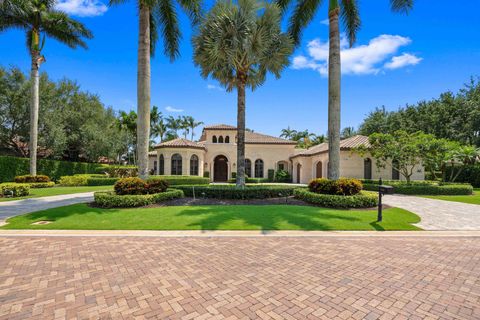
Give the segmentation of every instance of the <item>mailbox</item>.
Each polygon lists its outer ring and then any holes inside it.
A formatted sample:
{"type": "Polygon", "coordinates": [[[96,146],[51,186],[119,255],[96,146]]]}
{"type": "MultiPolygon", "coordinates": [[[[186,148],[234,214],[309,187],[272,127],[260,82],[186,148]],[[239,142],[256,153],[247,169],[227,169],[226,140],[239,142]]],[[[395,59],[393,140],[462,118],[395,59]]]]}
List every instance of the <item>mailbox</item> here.
{"type": "Polygon", "coordinates": [[[394,188],[392,186],[380,185],[379,188],[379,192],[384,195],[389,195],[394,193],[394,188]]]}

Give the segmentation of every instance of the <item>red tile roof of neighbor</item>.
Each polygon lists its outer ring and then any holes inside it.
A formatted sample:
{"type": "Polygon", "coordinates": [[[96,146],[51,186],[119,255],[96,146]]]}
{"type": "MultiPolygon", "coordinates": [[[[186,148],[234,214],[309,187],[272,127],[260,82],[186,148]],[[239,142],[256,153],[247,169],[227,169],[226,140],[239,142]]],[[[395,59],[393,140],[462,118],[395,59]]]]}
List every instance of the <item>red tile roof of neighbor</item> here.
{"type": "MultiPolygon", "coordinates": [[[[362,146],[369,148],[370,144],[367,136],[357,135],[340,141],[340,150],[348,150],[362,146]]],[[[317,145],[310,148],[291,157],[292,158],[300,156],[311,156],[323,153],[328,151],[328,143],[324,143],[317,145]]]]}
{"type": "Polygon", "coordinates": [[[238,129],[234,126],[223,124],[217,124],[213,125],[209,125],[204,127],[204,130],[234,130],[238,129]]]}
{"type": "Polygon", "coordinates": [[[154,146],[154,149],[163,148],[190,148],[205,149],[205,147],[202,143],[198,142],[194,142],[183,138],[179,138],[172,140],[164,142],[163,142],[154,146]]]}

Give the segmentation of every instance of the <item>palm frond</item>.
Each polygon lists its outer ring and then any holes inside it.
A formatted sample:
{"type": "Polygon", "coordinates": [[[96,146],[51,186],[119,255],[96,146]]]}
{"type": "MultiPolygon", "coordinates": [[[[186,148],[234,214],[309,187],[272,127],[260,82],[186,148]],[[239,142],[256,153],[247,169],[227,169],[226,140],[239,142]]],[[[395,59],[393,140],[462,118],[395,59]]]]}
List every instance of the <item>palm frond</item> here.
{"type": "Polygon", "coordinates": [[[344,26],[346,30],[347,37],[349,41],[350,47],[356,42],[356,36],[361,26],[361,22],[360,17],[357,0],[342,0],[340,4],[340,17],[344,26]]]}
{"type": "Polygon", "coordinates": [[[153,13],[150,10],[150,53],[151,57],[154,57],[156,48],[156,45],[158,41],[158,35],[157,22],[153,13]]]}
{"type": "Polygon", "coordinates": [[[301,36],[304,28],[311,22],[315,15],[318,8],[322,5],[322,0],[300,0],[295,7],[289,22],[289,27],[288,29],[296,47],[299,45],[301,40],[301,36]]]}
{"type": "Polygon", "coordinates": [[[157,28],[159,28],[162,35],[165,55],[169,57],[171,61],[172,60],[179,56],[179,44],[181,37],[181,31],[180,33],[178,18],[176,13],[175,6],[172,0],[163,0],[157,2],[153,8],[153,12],[154,16],[158,23],[157,28]]]}
{"type": "Polygon", "coordinates": [[[414,3],[414,0],[391,0],[391,9],[396,12],[399,12],[408,14],[413,7],[414,3]]]}
{"type": "Polygon", "coordinates": [[[109,6],[114,6],[123,4],[127,2],[129,0],[109,0],[109,6]]]}
{"type": "Polygon", "coordinates": [[[196,25],[200,22],[202,15],[201,5],[201,1],[199,0],[177,0],[194,25],[196,25]]]}
{"type": "Polygon", "coordinates": [[[89,39],[93,38],[93,34],[82,23],[71,18],[65,13],[58,11],[50,11],[42,16],[42,24],[41,31],[45,32],[49,36],[63,43],[72,48],[80,47],[87,48],[87,45],[83,39],[89,39]]]}

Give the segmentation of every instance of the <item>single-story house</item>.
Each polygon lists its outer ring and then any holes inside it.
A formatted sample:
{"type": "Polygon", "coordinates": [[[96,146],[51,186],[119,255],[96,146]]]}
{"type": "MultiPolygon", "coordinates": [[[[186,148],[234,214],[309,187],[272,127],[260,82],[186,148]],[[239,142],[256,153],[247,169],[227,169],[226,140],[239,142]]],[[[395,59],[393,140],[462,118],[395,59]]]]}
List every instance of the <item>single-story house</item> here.
{"type": "MultiPolygon", "coordinates": [[[[154,147],[154,151],[150,152],[150,167],[156,175],[182,175],[209,176],[212,182],[226,182],[236,170],[236,127],[228,125],[221,124],[204,127],[202,134],[198,142],[180,138],[160,143],[154,147]]],[[[328,159],[328,142],[306,149],[295,148],[297,142],[246,130],[245,149],[246,173],[249,177],[266,178],[269,169],[278,170],[286,170],[292,175],[293,183],[308,183],[312,178],[327,177],[328,159]]],[[[341,141],[340,175],[344,177],[374,179],[390,179],[403,180],[403,177],[389,166],[382,168],[377,167],[374,159],[368,154],[362,156],[352,150],[360,145],[369,146],[368,137],[357,135],[341,141]]],[[[420,166],[416,170],[411,180],[423,180],[425,175],[424,168],[420,166]]]]}

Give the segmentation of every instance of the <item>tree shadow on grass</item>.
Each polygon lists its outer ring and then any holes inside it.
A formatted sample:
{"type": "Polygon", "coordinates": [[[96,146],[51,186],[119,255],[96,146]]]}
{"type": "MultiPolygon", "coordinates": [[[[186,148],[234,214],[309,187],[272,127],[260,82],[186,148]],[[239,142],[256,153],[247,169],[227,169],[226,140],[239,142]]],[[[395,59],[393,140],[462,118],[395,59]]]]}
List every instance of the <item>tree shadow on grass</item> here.
{"type": "Polygon", "coordinates": [[[355,222],[361,220],[358,218],[339,213],[334,213],[334,210],[325,210],[325,212],[317,212],[321,208],[316,208],[315,211],[310,210],[306,211],[305,207],[285,206],[264,206],[260,207],[252,206],[239,206],[226,206],[221,208],[208,207],[210,208],[198,208],[180,211],[177,215],[182,216],[197,216],[206,215],[198,221],[190,223],[189,226],[194,227],[200,227],[201,230],[210,230],[229,229],[230,226],[235,229],[241,229],[260,230],[264,231],[285,229],[285,224],[296,226],[296,228],[289,228],[309,231],[318,230],[336,230],[335,223],[330,224],[322,222],[321,220],[340,220],[346,222],[355,222]],[[232,223],[240,221],[244,223],[232,223]]]}

